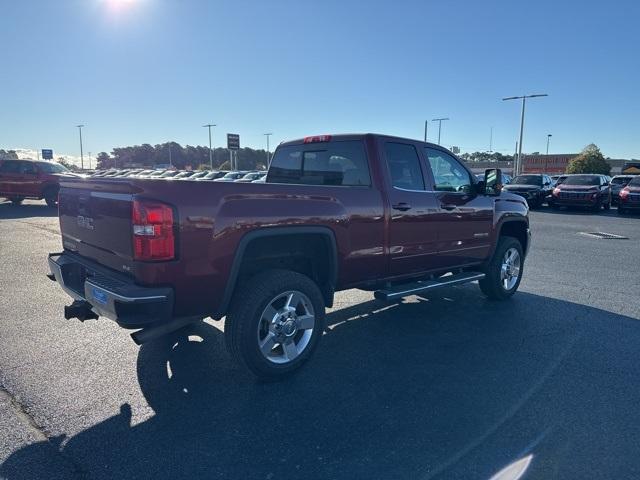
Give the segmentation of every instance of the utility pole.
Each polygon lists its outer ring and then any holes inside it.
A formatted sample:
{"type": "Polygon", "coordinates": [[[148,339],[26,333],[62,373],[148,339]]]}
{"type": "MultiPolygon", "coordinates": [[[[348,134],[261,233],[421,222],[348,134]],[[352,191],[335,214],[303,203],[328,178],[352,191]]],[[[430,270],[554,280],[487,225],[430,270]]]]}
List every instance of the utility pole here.
{"type": "Polygon", "coordinates": [[[523,132],[524,128],[525,108],[527,98],[545,97],[549,94],[535,94],[531,95],[527,95],[508,97],[502,99],[503,101],[521,99],[522,103],[521,115],[520,130],[517,159],[516,168],[515,172],[517,176],[520,172],[522,167],[522,154],[523,132]]]}
{"type": "Polygon", "coordinates": [[[76,126],[79,130],[80,147],[81,159],[81,169],[84,170],[83,153],[83,147],[82,132],[82,128],[86,125],[81,124],[76,126]]]}
{"type": "Polygon", "coordinates": [[[89,170],[91,170],[91,152],[88,152],[88,158],[89,166],[89,170]]]}
{"type": "Polygon", "coordinates": [[[213,169],[213,159],[212,144],[211,127],[215,127],[218,125],[214,124],[205,124],[207,125],[203,125],[203,127],[208,128],[209,140],[209,157],[210,169],[213,169]]]}
{"type": "Polygon", "coordinates": [[[269,140],[271,135],[273,135],[273,133],[265,133],[264,135],[266,136],[267,152],[267,169],[270,165],[270,161],[271,161],[270,157],[270,153],[269,140]]]}
{"type": "Polygon", "coordinates": [[[173,167],[172,162],[172,156],[171,145],[169,145],[169,160],[170,168],[172,168],[173,167]]]}
{"type": "Polygon", "coordinates": [[[424,142],[427,142],[428,123],[428,120],[425,120],[424,133],[424,142]]]}
{"type": "Polygon", "coordinates": [[[547,134],[547,144],[546,148],[545,165],[545,169],[544,173],[547,173],[548,166],[548,162],[549,148],[550,139],[552,136],[552,134],[547,134]]]}
{"type": "Polygon", "coordinates": [[[437,121],[439,125],[438,130],[438,145],[440,145],[441,135],[441,131],[442,121],[446,121],[451,119],[447,118],[437,118],[432,120],[433,122],[437,121]]]}

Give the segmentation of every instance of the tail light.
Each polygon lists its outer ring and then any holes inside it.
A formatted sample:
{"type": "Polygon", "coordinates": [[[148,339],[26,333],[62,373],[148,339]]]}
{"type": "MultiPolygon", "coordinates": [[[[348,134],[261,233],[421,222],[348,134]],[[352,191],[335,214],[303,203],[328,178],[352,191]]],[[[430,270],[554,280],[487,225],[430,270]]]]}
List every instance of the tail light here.
{"type": "Polygon", "coordinates": [[[305,137],[303,142],[306,144],[308,143],[312,143],[329,142],[331,139],[331,135],[320,135],[316,136],[309,136],[305,137]]]}
{"type": "Polygon", "coordinates": [[[134,200],[132,209],[134,260],[170,260],[175,258],[175,246],[173,212],[172,207],[161,202],[145,200],[134,200]]]}
{"type": "Polygon", "coordinates": [[[559,195],[561,191],[560,188],[556,187],[555,189],[554,187],[553,193],[552,191],[553,196],[557,196],[559,195]]]}
{"type": "Polygon", "coordinates": [[[630,192],[629,188],[628,187],[624,187],[619,193],[619,198],[622,200],[626,200],[630,192]]]}

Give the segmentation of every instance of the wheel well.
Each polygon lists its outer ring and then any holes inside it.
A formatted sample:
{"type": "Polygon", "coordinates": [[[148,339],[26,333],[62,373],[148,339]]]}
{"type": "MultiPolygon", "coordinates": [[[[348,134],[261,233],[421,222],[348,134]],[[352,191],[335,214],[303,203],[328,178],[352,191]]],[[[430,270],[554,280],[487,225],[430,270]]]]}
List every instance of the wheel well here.
{"type": "Polygon", "coordinates": [[[55,184],[46,184],[42,190],[42,193],[43,197],[46,197],[47,193],[51,191],[56,191],[56,193],[59,189],[59,185],[55,184]]]}
{"type": "Polygon", "coordinates": [[[250,241],[244,250],[238,274],[238,282],[243,281],[262,271],[274,268],[291,270],[305,275],[314,280],[321,290],[327,306],[332,306],[335,283],[335,248],[329,235],[317,233],[305,233],[268,236],[256,238],[250,241]]]}
{"type": "Polygon", "coordinates": [[[500,236],[508,236],[516,238],[520,243],[524,252],[528,251],[527,250],[527,244],[528,240],[527,235],[527,226],[525,222],[521,221],[510,221],[503,224],[500,231],[500,236]]]}

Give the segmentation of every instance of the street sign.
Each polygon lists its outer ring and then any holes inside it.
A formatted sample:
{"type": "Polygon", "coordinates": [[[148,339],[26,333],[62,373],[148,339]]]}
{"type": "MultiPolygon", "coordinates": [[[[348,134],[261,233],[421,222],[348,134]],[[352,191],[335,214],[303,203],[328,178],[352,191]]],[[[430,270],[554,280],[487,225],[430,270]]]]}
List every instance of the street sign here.
{"type": "Polygon", "coordinates": [[[227,148],[230,150],[239,150],[240,148],[240,139],[239,134],[232,134],[228,133],[227,136],[227,148]]]}
{"type": "Polygon", "coordinates": [[[46,160],[52,160],[53,158],[53,150],[51,149],[42,149],[42,158],[46,160]]]}

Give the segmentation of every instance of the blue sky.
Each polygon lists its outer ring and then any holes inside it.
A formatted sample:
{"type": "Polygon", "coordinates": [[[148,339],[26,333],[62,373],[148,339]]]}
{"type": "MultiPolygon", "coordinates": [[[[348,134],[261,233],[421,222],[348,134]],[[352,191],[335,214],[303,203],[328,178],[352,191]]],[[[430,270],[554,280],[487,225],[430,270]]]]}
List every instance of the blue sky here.
{"type": "MultiPolygon", "coordinates": [[[[207,132],[201,125],[215,122],[214,144],[221,145],[225,132],[240,133],[243,146],[264,148],[264,132],[274,132],[271,143],[312,134],[373,131],[422,139],[425,118],[450,117],[443,125],[442,144],[460,146],[463,151],[487,150],[492,126],[494,150],[513,152],[519,129],[520,103],[500,101],[503,96],[548,92],[549,97],[527,102],[524,151],[544,151],[547,133],[553,134],[550,152],[576,152],[592,141],[613,158],[640,158],[640,35],[638,31],[640,1],[390,1],[98,0],[3,1],[3,33],[1,89],[0,148],[53,148],[57,154],[79,154],[76,124],[84,123],[85,151],[110,151],[113,147],[174,140],[182,144],[207,144],[207,132]]],[[[430,122],[429,140],[437,137],[437,124],[430,122]]]]}

